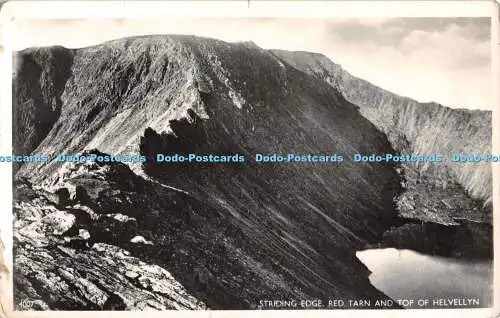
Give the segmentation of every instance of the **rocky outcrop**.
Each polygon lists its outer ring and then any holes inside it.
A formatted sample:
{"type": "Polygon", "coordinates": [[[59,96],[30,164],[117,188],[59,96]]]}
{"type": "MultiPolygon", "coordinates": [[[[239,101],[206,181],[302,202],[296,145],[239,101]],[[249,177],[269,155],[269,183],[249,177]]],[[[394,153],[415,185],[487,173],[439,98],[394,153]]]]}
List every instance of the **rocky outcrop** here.
{"type": "MultiPolygon", "coordinates": [[[[349,160],[325,164],[297,162],[276,164],[254,162],[254,154],[319,153],[344,156],[354,153],[390,153],[415,148],[413,132],[391,134],[395,121],[385,127],[345,97],[345,86],[334,77],[328,81],[248,42],[231,44],[216,40],[187,36],[149,36],[116,40],[92,47],[67,51],[68,56],[57,70],[68,75],[56,85],[51,76],[38,78],[63,89],[57,91],[56,114],[49,120],[42,139],[17,148],[17,153],[32,147],[32,153],[97,155],[141,154],[147,161],[129,164],[100,162],[61,163],[54,160],[40,164],[24,164],[15,176],[21,180],[15,187],[15,222],[16,302],[25,297],[42,300],[38,309],[141,309],[149,308],[230,309],[262,308],[260,300],[289,299],[371,299],[388,299],[369,284],[367,268],[354,256],[357,250],[382,240],[389,229],[402,225],[400,215],[452,223],[463,217],[478,219],[485,215],[481,204],[473,202],[460,178],[433,174],[393,164],[355,163],[349,160]],[[156,153],[239,155],[245,157],[245,163],[160,163],[155,161],[156,153]],[[449,193],[436,191],[428,185],[444,177],[449,193]],[[456,203],[462,201],[469,204],[465,214],[456,203]],[[71,270],[58,271],[57,263],[71,270]],[[420,188],[423,178],[431,178],[420,188]],[[414,193],[405,201],[404,193],[414,193]]],[[[13,109],[21,115],[38,104],[42,113],[47,112],[31,93],[19,94],[13,109]]],[[[18,52],[19,69],[37,67],[28,63],[41,54],[35,49],[18,52]]],[[[28,92],[38,87],[22,77],[15,77],[15,92],[28,92]]],[[[15,127],[17,134],[37,130],[31,120],[23,120],[15,127]]],[[[43,52],[61,49],[44,47],[43,52]]]]}
{"type": "MultiPolygon", "coordinates": [[[[158,265],[150,264],[130,255],[129,251],[119,247],[101,242],[94,242],[95,229],[84,218],[92,219],[89,215],[85,216],[89,208],[69,205],[62,211],[40,191],[34,190],[30,185],[21,183],[17,187],[16,200],[14,205],[15,257],[15,297],[14,302],[17,310],[45,310],[50,309],[77,310],[184,309],[205,309],[206,305],[188,293],[182,285],[166,270],[158,265]]],[[[109,218],[105,214],[101,218],[109,218]]]]}
{"type": "MultiPolygon", "coordinates": [[[[367,279],[368,272],[344,244],[327,240],[331,226],[318,224],[292,232],[293,228],[287,229],[282,216],[278,233],[271,228],[273,219],[258,219],[264,231],[253,228],[254,233],[247,230],[241,220],[226,214],[224,210],[200,200],[191,194],[161,186],[136,175],[124,164],[112,164],[83,163],[66,165],[64,177],[55,179],[50,189],[82,187],[92,197],[87,203],[70,200],[64,208],[58,207],[41,193],[24,184],[19,184],[15,212],[16,247],[14,256],[16,264],[16,302],[23,299],[42,300],[34,309],[102,309],[187,308],[191,309],[214,308],[258,308],[260,299],[328,299],[333,294],[341,300],[355,297],[385,299],[384,295],[372,288],[367,279]],[[55,231],[50,225],[54,214],[65,220],[55,231]],[[64,264],[65,271],[59,271],[59,264],[64,264]],[[39,235],[44,229],[45,237],[39,235]]],[[[363,243],[351,240],[356,245],[363,243]]],[[[325,215],[324,219],[334,222],[325,215]]]]}
{"type": "Polygon", "coordinates": [[[28,245],[22,245],[16,249],[16,294],[15,303],[22,304],[22,299],[30,299],[33,303],[32,308],[17,308],[23,310],[29,309],[40,310],[54,309],[65,310],[141,310],[152,309],[156,310],[179,309],[204,309],[205,305],[187,292],[183,286],[175,280],[169,272],[159,266],[146,263],[135,257],[131,257],[127,251],[112,245],[97,243],[87,250],[82,250],[73,246],[67,247],[60,245],[54,248],[41,248],[28,245]]]}
{"type": "MultiPolygon", "coordinates": [[[[187,36],[154,36],[124,39],[72,51],[71,73],[61,97],[63,101],[60,117],[34,152],[71,153],[98,148],[100,153],[117,154],[139,152],[150,160],[143,166],[114,164],[66,165],[53,161],[43,165],[25,164],[18,173],[58,195],[58,209],[75,216],[75,227],[68,230],[69,243],[63,240],[59,243],[46,239],[47,244],[71,244],[83,249],[96,243],[104,243],[123,248],[140,259],[165,268],[192,294],[213,309],[257,308],[262,299],[288,298],[308,299],[336,297],[345,299],[354,297],[373,298],[385,297],[369,285],[367,269],[355,257],[355,250],[378,238],[395,217],[393,198],[399,191],[399,177],[391,166],[379,167],[369,164],[356,165],[352,163],[267,165],[254,163],[251,155],[256,152],[344,153],[358,149],[369,151],[392,151],[386,138],[332,87],[279,61],[275,56],[251,43],[229,44],[221,41],[187,36]],[[155,152],[240,154],[246,156],[246,164],[219,164],[163,165],[152,162],[155,152]],[[107,215],[118,213],[127,217],[125,223],[107,215]],[[90,239],[82,240],[79,229],[88,231],[90,239]]],[[[28,231],[52,228],[43,223],[28,231]]],[[[17,81],[17,87],[29,86],[27,82],[17,81]]],[[[31,55],[31,51],[22,51],[20,55],[31,55]]]]}
{"type": "Polygon", "coordinates": [[[466,220],[456,220],[457,225],[445,225],[435,222],[416,222],[412,219],[408,219],[406,224],[398,227],[394,227],[385,232],[381,241],[375,247],[383,248],[388,247],[414,250],[429,255],[437,255],[447,257],[467,259],[493,259],[493,248],[492,243],[493,229],[489,223],[473,222],[466,220]]]}

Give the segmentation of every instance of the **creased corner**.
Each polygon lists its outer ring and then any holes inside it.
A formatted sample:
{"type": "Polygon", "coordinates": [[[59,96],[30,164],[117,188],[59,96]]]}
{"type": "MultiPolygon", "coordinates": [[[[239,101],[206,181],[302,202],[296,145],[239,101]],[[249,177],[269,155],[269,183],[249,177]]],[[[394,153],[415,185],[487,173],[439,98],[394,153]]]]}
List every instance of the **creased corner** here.
{"type": "Polygon", "coordinates": [[[12,312],[12,303],[11,299],[12,293],[8,292],[12,289],[11,283],[12,283],[10,272],[6,266],[4,254],[5,250],[5,246],[0,238],[0,318],[7,317],[11,316],[12,312]]]}

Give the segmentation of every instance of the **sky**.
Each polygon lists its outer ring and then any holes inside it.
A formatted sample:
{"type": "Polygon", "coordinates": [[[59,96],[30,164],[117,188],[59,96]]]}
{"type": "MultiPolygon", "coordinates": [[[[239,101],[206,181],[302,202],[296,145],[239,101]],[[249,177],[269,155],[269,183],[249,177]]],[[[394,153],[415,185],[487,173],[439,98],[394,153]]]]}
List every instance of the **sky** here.
{"type": "Polygon", "coordinates": [[[348,19],[332,18],[328,19],[266,18],[217,18],[171,19],[160,20],[127,20],[123,19],[107,20],[16,20],[11,35],[15,50],[33,46],[62,45],[68,47],[82,47],[121,37],[146,34],[191,34],[210,37],[232,42],[251,40],[263,48],[309,51],[322,53],[354,75],[395,93],[424,102],[434,101],[450,107],[478,109],[492,109],[492,91],[490,71],[491,39],[489,18],[388,18],[348,19]]]}

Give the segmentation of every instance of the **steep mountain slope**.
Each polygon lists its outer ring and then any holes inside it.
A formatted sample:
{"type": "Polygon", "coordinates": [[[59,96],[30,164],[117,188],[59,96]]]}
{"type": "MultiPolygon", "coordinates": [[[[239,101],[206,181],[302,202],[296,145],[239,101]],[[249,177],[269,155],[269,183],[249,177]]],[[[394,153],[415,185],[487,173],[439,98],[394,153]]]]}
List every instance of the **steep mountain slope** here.
{"type": "MultiPolygon", "coordinates": [[[[419,103],[414,100],[396,95],[359,78],[353,76],[323,55],[315,53],[272,50],[273,54],[296,68],[323,80],[340,91],[346,99],[360,107],[360,112],[388,136],[392,146],[402,154],[419,154],[424,155],[441,154],[447,157],[454,153],[469,155],[476,154],[480,155],[492,153],[491,134],[491,112],[475,110],[453,109],[434,103],[419,103]]],[[[459,163],[447,161],[440,164],[403,164],[406,190],[399,199],[399,207],[403,216],[420,218],[426,221],[435,221],[445,223],[454,223],[453,218],[465,218],[473,220],[491,222],[492,178],[491,163],[486,162],[472,163],[459,163]],[[423,200],[418,198],[421,193],[426,193],[423,200]]]]}
{"type": "MultiPolygon", "coordinates": [[[[61,262],[62,252],[68,256],[66,267],[76,266],[81,273],[102,269],[82,265],[91,257],[108,260],[100,243],[123,248],[136,257],[167,270],[192,295],[211,308],[257,308],[260,300],[295,299],[380,299],[386,297],[369,285],[367,269],[355,258],[355,251],[380,239],[387,228],[399,222],[393,199],[401,192],[401,179],[394,166],[352,162],[263,164],[254,161],[254,153],[316,153],[345,155],[354,152],[381,153],[394,151],[385,135],[359,113],[358,107],[346,101],[338,91],[323,81],[283,63],[271,53],[250,43],[230,44],[216,40],[186,36],[150,36],[116,40],[92,47],[72,50],[57,48],[29,49],[16,54],[20,69],[42,69],[34,75],[27,71],[16,73],[14,89],[15,135],[43,136],[15,143],[15,153],[73,154],[88,151],[98,154],[122,154],[139,153],[149,160],[143,164],[96,163],[62,164],[53,160],[44,164],[24,164],[16,175],[58,195],[56,209],[66,216],[68,227],[58,231],[54,240],[51,226],[39,225],[40,214],[31,217],[16,211],[18,231],[41,239],[46,245],[37,248],[33,240],[19,239],[15,262],[32,258],[36,265],[46,252],[54,262],[61,262]],[[245,155],[246,163],[154,163],[156,153],[245,155]],[[38,106],[45,121],[40,127],[40,117],[30,115],[38,106]],[[53,96],[55,103],[37,101],[38,96],[53,96]],[[134,219],[131,223],[112,221],[117,213],[122,220],[134,219]],[[129,241],[135,236],[140,236],[143,246],[129,241]],[[73,243],[72,236],[89,232],[84,235],[73,243]],[[55,51],[67,57],[56,57],[55,51]]],[[[28,280],[16,284],[18,295],[27,294],[26,286],[32,286],[38,295],[56,295],[49,308],[66,308],[68,299],[50,289],[50,284],[40,284],[38,272],[54,270],[41,265],[34,273],[32,268],[16,264],[21,272],[16,276],[28,280]]],[[[91,275],[92,284],[109,297],[110,287],[91,275]]],[[[125,308],[135,308],[125,296],[117,294],[125,308]]],[[[105,297],[98,301],[84,308],[102,309],[105,297]]],[[[26,199],[16,193],[22,212],[26,199]]]]}
{"type": "MultiPolygon", "coordinates": [[[[34,49],[28,54],[17,55],[18,59],[15,62],[15,78],[25,85],[14,85],[13,95],[13,104],[18,106],[13,114],[13,125],[23,129],[23,134],[13,134],[13,148],[21,154],[29,154],[40,144],[60,116],[62,105],[61,95],[66,81],[70,75],[70,68],[72,61],[72,55],[69,50],[59,47],[34,49]]],[[[17,170],[18,164],[13,167],[17,170]]]]}
{"type": "Polygon", "coordinates": [[[472,254],[491,255],[491,173],[489,165],[448,163],[437,165],[354,163],[348,158],[354,153],[478,153],[491,151],[489,112],[455,110],[434,104],[423,104],[395,95],[352,76],[322,55],[303,52],[267,51],[250,42],[233,44],[211,39],[188,36],[147,36],[116,40],[92,47],[71,50],[59,47],[28,49],[15,54],[17,67],[14,76],[14,154],[52,154],[50,162],[17,166],[14,203],[16,304],[27,298],[43,300],[37,303],[38,309],[136,309],[157,308],[222,309],[267,308],[259,301],[282,299],[386,299],[368,281],[368,271],[355,256],[355,251],[374,244],[429,250],[451,255],[472,254]],[[323,154],[344,156],[343,162],[317,163],[257,163],[254,154],[323,154]],[[52,159],[58,154],[141,155],[148,160],[128,164],[97,162],[62,163],[52,159]],[[244,156],[245,162],[221,163],[200,162],[168,163],[155,161],[157,153],[244,156]],[[57,270],[62,263],[69,271],[57,270]]]}

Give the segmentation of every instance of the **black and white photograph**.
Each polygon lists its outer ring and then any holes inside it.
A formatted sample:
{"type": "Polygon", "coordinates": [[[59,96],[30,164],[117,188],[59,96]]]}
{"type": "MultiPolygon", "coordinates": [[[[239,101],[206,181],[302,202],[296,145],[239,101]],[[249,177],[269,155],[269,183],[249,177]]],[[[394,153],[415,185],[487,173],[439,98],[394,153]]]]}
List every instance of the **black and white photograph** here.
{"type": "Polygon", "coordinates": [[[12,154],[0,153],[0,165],[12,164],[12,254],[13,306],[15,311],[272,310],[459,309],[493,307],[493,166],[500,163],[500,155],[492,149],[493,92],[490,17],[305,18],[197,18],[169,19],[47,19],[14,21],[12,32],[12,154]]]}

